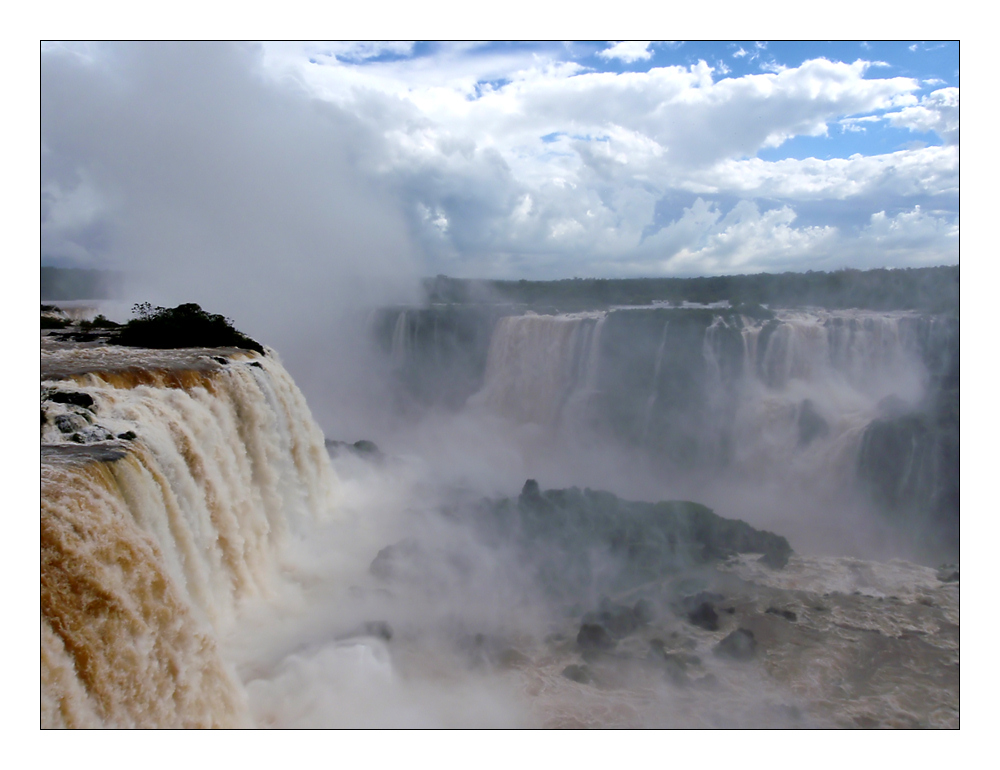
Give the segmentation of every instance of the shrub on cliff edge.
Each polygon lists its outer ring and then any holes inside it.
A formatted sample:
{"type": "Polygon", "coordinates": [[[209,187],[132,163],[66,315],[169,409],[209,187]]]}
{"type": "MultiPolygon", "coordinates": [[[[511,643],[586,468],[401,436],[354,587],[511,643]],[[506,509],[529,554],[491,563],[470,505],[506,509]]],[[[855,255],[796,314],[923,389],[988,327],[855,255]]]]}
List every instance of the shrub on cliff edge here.
{"type": "Polygon", "coordinates": [[[198,347],[234,347],[252,350],[265,354],[262,345],[234,328],[230,320],[221,315],[207,313],[194,303],[182,304],[174,308],[153,307],[148,303],[134,305],[133,310],[137,317],[128,322],[109,342],[117,345],[163,349],[198,347]]]}

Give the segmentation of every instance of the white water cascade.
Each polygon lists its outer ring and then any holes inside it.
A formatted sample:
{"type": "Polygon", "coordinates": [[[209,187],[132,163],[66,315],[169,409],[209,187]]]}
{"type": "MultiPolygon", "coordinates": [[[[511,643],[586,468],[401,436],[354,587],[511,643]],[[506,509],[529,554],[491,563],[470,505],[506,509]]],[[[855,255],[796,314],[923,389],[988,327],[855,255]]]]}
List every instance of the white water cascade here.
{"type": "Polygon", "coordinates": [[[472,401],[516,422],[532,422],[544,425],[556,424],[571,397],[592,388],[596,381],[600,338],[604,314],[580,314],[553,316],[541,316],[530,312],[522,316],[511,316],[500,319],[495,327],[487,359],[484,388],[472,401]]]}
{"type": "MultiPolygon", "coordinates": [[[[646,337],[606,336],[618,314],[525,315],[504,318],[496,325],[490,345],[483,389],[470,401],[512,421],[569,430],[577,438],[582,424],[598,422],[613,401],[621,406],[616,431],[630,445],[649,449],[696,443],[702,459],[747,479],[825,478],[833,488],[852,483],[859,443],[865,427],[889,406],[914,407],[924,395],[929,374],[920,354],[918,318],[909,312],[786,310],[770,322],[719,312],[695,338],[683,331],[684,321],[662,320],[657,332],[645,331],[646,337]],[[651,375],[630,374],[617,346],[629,349],[630,362],[645,360],[651,375]],[[690,402],[679,403],[676,383],[686,377],[698,383],[685,391],[690,402]]],[[[647,311],[633,310],[620,314],[635,317],[647,311]]]]}
{"type": "Polygon", "coordinates": [[[42,350],[42,726],[232,726],[248,724],[247,698],[233,670],[220,657],[217,639],[232,628],[242,608],[250,599],[269,596],[280,578],[283,548],[288,535],[332,516],[335,485],[321,431],[313,421],[301,392],[275,358],[233,353],[226,359],[216,351],[167,353],[100,348],[42,350]]]}

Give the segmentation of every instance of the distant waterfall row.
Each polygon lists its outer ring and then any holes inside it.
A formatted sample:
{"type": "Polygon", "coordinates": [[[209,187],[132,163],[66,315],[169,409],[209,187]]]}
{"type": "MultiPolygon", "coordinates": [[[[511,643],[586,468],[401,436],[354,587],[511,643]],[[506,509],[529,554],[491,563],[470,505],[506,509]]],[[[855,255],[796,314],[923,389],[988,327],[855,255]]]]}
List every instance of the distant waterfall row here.
{"type": "Polygon", "coordinates": [[[250,597],[267,596],[274,588],[285,537],[304,522],[329,516],[335,483],[319,429],[291,377],[270,357],[217,364],[207,357],[198,370],[176,371],[151,367],[60,377],[42,382],[42,726],[223,726],[247,723],[245,696],[234,674],[220,661],[215,638],[231,627],[240,608],[250,597]]]}
{"type": "Polygon", "coordinates": [[[543,316],[529,314],[502,318],[495,327],[486,365],[484,387],[475,400],[500,414],[520,422],[533,422],[545,425],[554,424],[559,418],[566,404],[575,393],[584,392],[595,387],[599,364],[600,336],[606,317],[590,315],[543,316]]]}
{"type": "Polygon", "coordinates": [[[709,479],[724,471],[730,479],[804,486],[833,496],[848,488],[863,491],[885,512],[901,517],[927,537],[958,545],[958,319],[901,312],[843,311],[781,311],[768,319],[709,309],[616,310],[602,315],[520,316],[503,318],[494,328],[482,389],[467,402],[518,422],[534,422],[580,440],[582,427],[593,439],[609,438],[645,453],[663,473],[672,470],[709,479]]]}
{"type": "MultiPolygon", "coordinates": [[[[919,400],[928,378],[921,345],[934,323],[905,314],[803,312],[789,311],[772,320],[757,320],[739,315],[687,310],[641,310],[597,314],[543,316],[531,314],[505,317],[496,324],[488,353],[483,387],[476,400],[517,421],[556,424],[563,406],[582,390],[631,396],[630,401],[647,424],[657,405],[689,409],[707,398],[732,397],[736,388],[762,387],[773,393],[792,391],[804,398],[810,389],[846,388],[873,407],[882,399],[893,395],[912,405],[919,400]]],[[[642,424],[639,433],[648,433],[649,425],[642,424]]]]}

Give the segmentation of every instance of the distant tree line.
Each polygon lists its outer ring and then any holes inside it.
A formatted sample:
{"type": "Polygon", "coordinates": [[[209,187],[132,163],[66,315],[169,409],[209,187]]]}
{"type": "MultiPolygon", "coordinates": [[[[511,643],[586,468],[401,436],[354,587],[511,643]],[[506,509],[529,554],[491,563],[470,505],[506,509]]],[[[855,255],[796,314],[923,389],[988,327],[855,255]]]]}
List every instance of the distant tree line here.
{"type": "Polygon", "coordinates": [[[833,309],[848,307],[880,310],[907,309],[937,312],[957,312],[959,307],[959,269],[957,265],[940,267],[860,270],[846,269],[829,272],[816,271],[686,278],[655,278],[609,279],[578,278],[548,281],[467,280],[440,275],[424,281],[428,301],[433,304],[500,303],[522,304],[532,307],[554,307],[564,311],[605,308],[614,305],[647,305],[656,301],[710,303],[726,300],[732,305],[767,305],[773,307],[818,306],[833,309]]]}
{"type": "Polygon", "coordinates": [[[121,284],[120,273],[104,270],[92,269],[43,267],[41,269],[41,300],[58,301],[86,299],[107,299],[115,297],[121,284]]]}

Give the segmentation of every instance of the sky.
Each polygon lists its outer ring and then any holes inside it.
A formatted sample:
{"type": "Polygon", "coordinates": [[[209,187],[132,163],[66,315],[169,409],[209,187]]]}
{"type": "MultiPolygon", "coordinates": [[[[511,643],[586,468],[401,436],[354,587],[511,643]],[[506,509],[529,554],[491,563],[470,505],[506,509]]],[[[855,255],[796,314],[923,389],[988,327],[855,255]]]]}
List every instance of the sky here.
{"type": "Polygon", "coordinates": [[[361,277],[408,275],[515,278],[678,276],[956,264],[959,258],[959,44],[955,42],[613,42],[416,43],[121,44],[41,44],[41,264],[135,269],[176,266],[186,282],[197,268],[213,262],[229,280],[286,282],[290,288],[330,269],[355,288],[361,277]]]}

